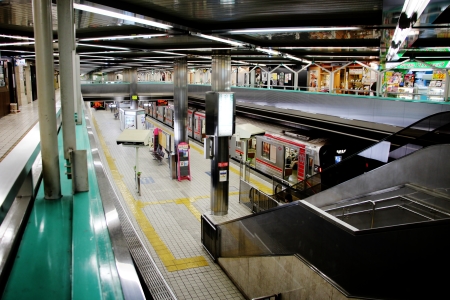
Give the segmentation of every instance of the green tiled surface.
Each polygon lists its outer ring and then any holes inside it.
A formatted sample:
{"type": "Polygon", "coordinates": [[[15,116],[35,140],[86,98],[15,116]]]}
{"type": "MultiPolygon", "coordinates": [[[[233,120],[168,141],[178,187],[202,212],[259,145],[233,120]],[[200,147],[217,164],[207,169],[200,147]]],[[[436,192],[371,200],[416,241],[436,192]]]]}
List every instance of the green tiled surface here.
{"type": "MultiPolygon", "coordinates": [[[[65,162],[62,153],[62,131],[59,132],[58,139],[60,158],[61,185],[63,197],[59,200],[44,200],[43,184],[41,185],[10,276],[3,295],[4,299],[123,299],[122,292],[107,228],[90,150],[88,152],[88,168],[90,191],[71,195],[72,183],[66,178],[64,166],[65,162]]],[[[84,124],[76,127],[78,149],[90,149],[87,130],[84,124]]]]}

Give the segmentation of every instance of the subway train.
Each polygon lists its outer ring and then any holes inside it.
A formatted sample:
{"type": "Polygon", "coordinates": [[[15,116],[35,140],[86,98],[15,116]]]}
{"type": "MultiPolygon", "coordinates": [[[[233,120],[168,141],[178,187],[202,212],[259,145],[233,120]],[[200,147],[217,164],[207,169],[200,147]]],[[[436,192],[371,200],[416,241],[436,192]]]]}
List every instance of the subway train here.
{"type": "MultiPolygon", "coordinates": [[[[284,131],[280,133],[265,132],[264,134],[254,136],[250,139],[237,141],[233,135],[230,140],[230,155],[233,159],[248,161],[250,166],[264,174],[281,178],[293,184],[301,181],[320,172],[324,169],[344,159],[358,150],[357,145],[333,138],[323,137],[318,131],[303,129],[299,129],[294,131],[284,131]],[[243,157],[244,151],[243,142],[247,142],[247,157],[243,157]]],[[[205,111],[192,108],[188,108],[188,133],[189,137],[203,143],[205,128],[205,111]]],[[[168,126],[173,127],[174,121],[174,116],[173,103],[167,102],[162,105],[158,105],[154,102],[148,106],[148,115],[154,119],[158,120],[168,126]]]]}

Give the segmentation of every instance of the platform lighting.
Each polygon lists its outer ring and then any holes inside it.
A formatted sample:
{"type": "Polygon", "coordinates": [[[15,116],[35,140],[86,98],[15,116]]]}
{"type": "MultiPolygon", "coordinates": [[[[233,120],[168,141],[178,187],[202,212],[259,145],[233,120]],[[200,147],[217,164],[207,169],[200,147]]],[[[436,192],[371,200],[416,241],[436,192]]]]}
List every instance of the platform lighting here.
{"type": "Polygon", "coordinates": [[[0,34],[0,37],[15,39],[24,40],[33,40],[34,42],[34,38],[25,37],[17,36],[12,36],[8,35],[0,34]]]}
{"type": "Polygon", "coordinates": [[[215,36],[207,35],[199,33],[195,33],[191,32],[191,35],[203,38],[208,39],[225,43],[235,46],[239,47],[243,47],[245,44],[229,40],[221,38],[215,36]]]}
{"type": "Polygon", "coordinates": [[[147,39],[157,37],[168,36],[165,34],[151,34],[149,35],[139,35],[119,36],[113,36],[105,37],[87,38],[79,39],[79,41],[88,41],[107,40],[113,40],[132,39],[138,39],[142,38],[143,39],[147,39]]]}
{"type": "Polygon", "coordinates": [[[310,63],[310,61],[306,60],[293,56],[289,54],[286,54],[285,57],[286,58],[299,61],[301,62],[310,63]]]}
{"type": "Polygon", "coordinates": [[[0,43],[0,47],[3,46],[8,46],[23,45],[31,45],[36,43],[33,41],[31,42],[22,42],[6,43],[0,43]]]}
{"type": "Polygon", "coordinates": [[[258,47],[257,46],[255,50],[267,53],[271,55],[281,55],[281,52],[280,52],[276,50],[269,49],[258,47]]]}
{"type": "Polygon", "coordinates": [[[75,9],[76,9],[85,11],[98,14],[107,16],[119,19],[131,21],[137,23],[143,24],[159,28],[165,29],[169,29],[173,27],[174,26],[164,24],[157,22],[135,17],[122,14],[94,7],[76,3],[73,3],[74,10],[75,9]]]}
{"type": "Polygon", "coordinates": [[[214,48],[208,47],[210,48],[192,48],[174,49],[165,49],[168,51],[204,51],[221,50],[230,50],[234,48],[232,47],[226,47],[214,48]]]}
{"type": "MultiPolygon", "coordinates": [[[[127,50],[123,51],[109,51],[93,52],[83,52],[83,54],[107,54],[124,53],[128,53],[133,51],[130,50],[127,50]]],[[[82,53],[79,54],[82,55],[82,53]]]]}
{"type": "Polygon", "coordinates": [[[166,54],[171,55],[185,56],[186,54],[175,53],[162,51],[151,51],[154,53],[166,54]]]}
{"type": "Polygon", "coordinates": [[[394,58],[400,47],[408,35],[411,28],[414,24],[420,17],[430,0],[405,0],[394,34],[392,38],[391,42],[386,58],[389,61],[394,58]]]}
{"type": "Polygon", "coordinates": [[[130,50],[129,48],[119,47],[111,46],[95,45],[81,43],[77,43],[77,45],[82,46],[92,47],[103,48],[109,49],[124,50],[130,50]]]}
{"type": "Polygon", "coordinates": [[[307,32],[326,31],[347,30],[358,30],[362,28],[360,27],[299,27],[297,28],[276,28],[256,29],[252,29],[236,30],[228,31],[228,33],[232,34],[253,33],[263,33],[272,32],[270,33],[279,32],[307,32]]]}

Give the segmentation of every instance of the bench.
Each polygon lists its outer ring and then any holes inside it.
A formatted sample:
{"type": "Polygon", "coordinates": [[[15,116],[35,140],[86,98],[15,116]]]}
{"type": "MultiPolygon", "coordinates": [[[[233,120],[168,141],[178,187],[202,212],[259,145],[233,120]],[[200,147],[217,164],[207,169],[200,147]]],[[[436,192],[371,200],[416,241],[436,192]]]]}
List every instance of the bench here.
{"type": "Polygon", "coordinates": [[[154,157],[154,160],[158,160],[161,163],[165,155],[165,152],[161,149],[159,148],[156,152],[152,152],[152,156],[154,157]]]}

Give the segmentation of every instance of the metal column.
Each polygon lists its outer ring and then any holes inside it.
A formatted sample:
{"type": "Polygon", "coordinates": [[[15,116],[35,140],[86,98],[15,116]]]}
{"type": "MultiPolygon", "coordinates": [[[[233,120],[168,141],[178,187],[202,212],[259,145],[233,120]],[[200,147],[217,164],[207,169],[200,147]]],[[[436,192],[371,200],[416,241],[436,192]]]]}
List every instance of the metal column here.
{"type": "MultiPolygon", "coordinates": [[[[75,85],[75,89],[76,93],[75,92],[76,97],[75,101],[77,114],[77,120],[76,124],[79,125],[83,124],[82,119],[82,102],[83,102],[82,98],[80,80],[80,56],[77,54],[75,54],[75,82],[74,80],[75,85]]],[[[72,52],[75,53],[75,52],[76,51],[72,52]]]]}
{"type": "Polygon", "coordinates": [[[37,88],[39,102],[39,106],[38,110],[39,114],[40,140],[43,173],[44,195],[46,199],[57,199],[61,198],[61,191],[59,161],[56,122],[55,96],[53,80],[54,76],[53,63],[53,44],[51,0],[32,0],[36,58],[36,73],[39,80],[37,88]]]}
{"type": "MultiPolygon", "coordinates": [[[[219,163],[224,162],[229,162],[229,137],[220,137],[214,136],[213,151],[214,155],[211,161],[211,214],[216,215],[225,215],[228,213],[229,191],[229,165],[226,166],[227,176],[227,181],[220,181],[219,163]]],[[[212,58],[211,90],[214,92],[227,92],[231,91],[230,75],[231,73],[231,57],[228,51],[214,51],[212,58]]],[[[222,172],[225,167],[221,167],[222,172]]]]}
{"type": "Polygon", "coordinates": [[[25,79],[26,93],[27,103],[29,104],[33,101],[32,98],[32,93],[31,74],[31,69],[30,71],[31,66],[31,62],[29,61],[27,61],[27,65],[24,69],[25,75],[25,79]]]}
{"type": "MultiPolygon", "coordinates": [[[[137,68],[130,68],[132,69],[127,69],[128,73],[128,80],[126,80],[130,82],[130,99],[132,99],[131,96],[136,95],[137,95],[137,81],[138,83],[137,76],[137,68]]],[[[131,104],[130,108],[133,109],[138,109],[138,103],[137,99],[136,101],[131,100],[131,104]]]]}
{"type": "Polygon", "coordinates": [[[188,135],[187,126],[188,128],[187,120],[188,100],[187,91],[188,93],[187,82],[187,58],[183,57],[175,60],[174,63],[174,128],[174,132],[175,150],[179,143],[184,142],[188,143],[188,135]]]}
{"type": "Polygon", "coordinates": [[[74,115],[75,111],[74,106],[75,100],[73,63],[72,58],[72,51],[74,51],[75,46],[74,42],[73,19],[73,0],[58,0],[57,5],[58,20],[64,20],[64,22],[58,22],[58,40],[60,67],[61,87],[62,124],[63,136],[64,158],[69,161],[69,149],[76,150],[76,143],[75,122],[74,115]]]}
{"type": "MultiPolygon", "coordinates": [[[[174,70],[173,74],[174,90],[174,148],[176,153],[178,144],[184,142],[189,144],[187,127],[188,128],[187,116],[188,104],[188,98],[187,94],[188,90],[187,85],[187,58],[185,57],[174,60],[174,70]]],[[[178,174],[177,161],[177,155],[172,153],[171,168],[172,179],[176,179],[178,174]]]]}

